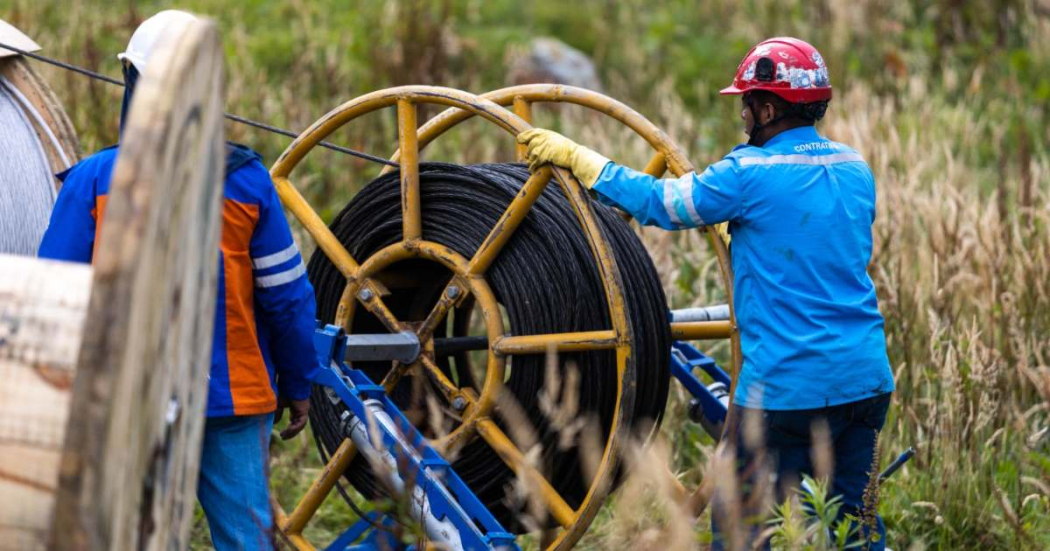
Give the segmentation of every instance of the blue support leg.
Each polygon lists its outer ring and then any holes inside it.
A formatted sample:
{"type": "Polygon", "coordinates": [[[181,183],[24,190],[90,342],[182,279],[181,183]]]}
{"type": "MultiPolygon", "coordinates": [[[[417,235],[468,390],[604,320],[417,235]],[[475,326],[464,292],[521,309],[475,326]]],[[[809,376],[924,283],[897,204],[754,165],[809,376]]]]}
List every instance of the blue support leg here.
{"type": "MultiPolygon", "coordinates": [[[[469,550],[508,549],[517,550],[515,536],[504,529],[456,473],[408,420],[386,394],[383,387],[374,383],[362,372],[344,363],[345,335],[341,329],[329,325],[318,329],[314,337],[320,366],[313,376],[314,383],[330,388],[350,412],[343,424],[345,435],[353,441],[359,453],[367,459],[377,473],[385,473],[383,481],[397,494],[410,501],[410,509],[414,521],[419,523],[428,540],[448,548],[469,550]]],[[[343,533],[328,549],[346,550],[366,534],[356,525],[343,533]]],[[[369,544],[372,537],[390,536],[374,529],[361,544],[369,544]]]]}

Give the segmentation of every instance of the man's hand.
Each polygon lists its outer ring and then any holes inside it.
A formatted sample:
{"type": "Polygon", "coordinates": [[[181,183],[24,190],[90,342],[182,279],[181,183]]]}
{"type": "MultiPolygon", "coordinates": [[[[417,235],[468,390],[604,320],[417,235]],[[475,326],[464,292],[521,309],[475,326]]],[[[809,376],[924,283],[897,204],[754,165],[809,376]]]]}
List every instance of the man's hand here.
{"type": "Polygon", "coordinates": [[[293,437],[300,432],[306,426],[310,405],[309,398],[301,400],[290,400],[286,398],[280,398],[278,402],[278,408],[274,420],[275,426],[282,420],[285,407],[291,410],[288,426],[280,432],[280,436],[283,440],[287,440],[293,437]]]}
{"type": "Polygon", "coordinates": [[[594,185],[605,166],[610,161],[601,155],[553,131],[542,129],[532,129],[521,133],[517,137],[517,142],[527,146],[527,155],[530,171],[535,172],[541,165],[550,163],[568,169],[589,189],[594,185]]]}

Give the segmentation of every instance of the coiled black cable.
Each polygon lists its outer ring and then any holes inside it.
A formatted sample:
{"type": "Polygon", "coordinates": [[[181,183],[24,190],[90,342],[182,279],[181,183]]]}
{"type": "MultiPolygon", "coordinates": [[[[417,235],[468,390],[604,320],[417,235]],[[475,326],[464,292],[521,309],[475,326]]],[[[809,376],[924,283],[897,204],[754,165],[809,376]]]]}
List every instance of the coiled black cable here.
{"type": "MultiPolygon", "coordinates": [[[[551,182],[488,271],[486,278],[505,313],[506,330],[513,336],[610,329],[606,299],[594,258],[572,209],[556,182],[551,182]]],[[[623,284],[633,344],[626,385],[634,388],[634,402],[625,404],[627,426],[642,436],[659,423],[668,394],[670,337],[666,299],[651,259],[631,228],[611,209],[592,202],[597,221],[616,258],[623,284]]],[[[458,165],[425,162],[420,168],[423,239],[446,245],[469,259],[529,176],[526,166],[516,164],[458,165]]],[[[559,431],[541,410],[540,397],[544,392],[546,358],[542,355],[521,355],[510,358],[505,388],[514,396],[530,421],[542,447],[541,470],[570,506],[577,509],[592,484],[577,445],[559,446],[559,431]]],[[[356,260],[363,261],[376,251],[401,239],[402,225],[399,174],[395,172],[371,181],[342,211],[329,227],[356,260]]],[[[579,408],[576,417],[594,423],[584,430],[599,430],[602,446],[608,438],[616,401],[616,353],[607,350],[559,355],[560,384],[564,384],[569,369],[579,372],[578,389],[561,389],[561,400],[575,390],[579,408]]],[[[508,530],[520,531],[523,505],[508,493],[514,475],[480,437],[464,447],[452,463],[455,470],[508,530]]],[[[415,259],[390,268],[386,283],[392,293],[383,299],[401,321],[424,319],[451,275],[435,264],[415,259]]],[[[310,259],[308,275],[316,290],[318,318],[331,322],[346,281],[327,257],[318,252],[310,259]]],[[[330,455],[344,438],[340,424],[341,406],[333,404],[322,389],[315,389],[310,416],[315,435],[330,455]]],[[[365,462],[358,457],[345,476],[363,495],[374,496],[383,492],[365,462]]],[[[463,367],[469,361],[466,353],[438,359],[440,365],[462,385],[482,388],[471,372],[463,367]]],[[[390,395],[406,411],[421,407],[417,380],[407,377],[390,395]]],[[[437,330],[436,336],[466,335],[469,303],[453,312],[454,321],[437,330]]],[[[350,331],[358,333],[386,332],[380,322],[359,307],[350,331]]],[[[377,382],[391,368],[390,363],[356,363],[377,382]]]]}

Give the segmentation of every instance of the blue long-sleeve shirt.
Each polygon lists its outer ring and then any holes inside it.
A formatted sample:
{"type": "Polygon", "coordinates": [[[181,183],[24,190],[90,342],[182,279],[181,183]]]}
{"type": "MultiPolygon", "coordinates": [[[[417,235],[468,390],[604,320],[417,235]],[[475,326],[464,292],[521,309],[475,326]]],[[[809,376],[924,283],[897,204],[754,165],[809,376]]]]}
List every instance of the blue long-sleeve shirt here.
{"type": "Polygon", "coordinates": [[[780,410],[819,408],[851,402],[892,391],[895,386],[886,353],[883,316],[879,313],[874,285],[866,270],[872,254],[871,226],[875,217],[875,180],[868,166],[854,149],[821,137],[811,125],[780,132],[761,147],[742,145],[704,171],[672,179],[661,179],[612,163],[606,165],[593,188],[603,200],[627,211],[643,224],[676,229],[727,222],[732,236],[731,254],[734,271],[734,301],[744,359],[733,402],[747,407],[780,410]]]}
{"type": "MultiPolygon", "coordinates": [[[[316,322],[314,294],[269,175],[258,154],[244,146],[228,146],[222,213],[222,235],[218,256],[218,288],[212,348],[207,413],[209,417],[262,414],[275,411],[277,395],[295,400],[308,398],[311,388],[310,376],[317,363],[312,340],[316,322]]],[[[59,176],[64,182],[38,252],[40,257],[81,262],[91,262],[105,210],[111,175],[119,151],[115,146],[94,154],[59,176]]]]}

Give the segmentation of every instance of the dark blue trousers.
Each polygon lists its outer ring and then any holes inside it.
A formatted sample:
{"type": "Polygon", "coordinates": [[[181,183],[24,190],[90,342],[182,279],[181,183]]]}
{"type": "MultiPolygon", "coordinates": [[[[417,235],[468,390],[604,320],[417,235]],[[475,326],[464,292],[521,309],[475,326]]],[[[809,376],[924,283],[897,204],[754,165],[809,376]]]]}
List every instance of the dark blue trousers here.
{"type": "MultiPolygon", "coordinates": [[[[813,458],[813,424],[826,423],[834,462],[829,494],[843,497],[839,520],[848,515],[861,519],[864,508],[863,495],[871,475],[877,434],[884,425],[890,401],[890,392],[875,397],[831,407],[802,410],[761,410],[738,407],[735,426],[730,427],[730,437],[736,442],[738,487],[741,493],[741,522],[755,522],[744,531],[749,541],[742,542],[749,550],[767,526],[761,523],[768,515],[769,503],[754,499],[754,492],[769,482],[759,478],[775,473],[775,496],[778,502],[783,501],[797,486],[804,474],[814,477],[813,458]],[[749,417],[752,434],[744,434],[749,417]]],[[[716,491],[712,506],[713,549],[723,549],[728,545],[717,527],[728,513],[727,500],[716,491]]],[[[876,515],[879,538],[863,548],[879,551],[885,549],[885,530],[882,519],[876,515]]],[[[867,527],[861,526],[853,541],[869,540],[867,527]]],[[[759,548],[769,549],[768,541],[759,548]]]]}

